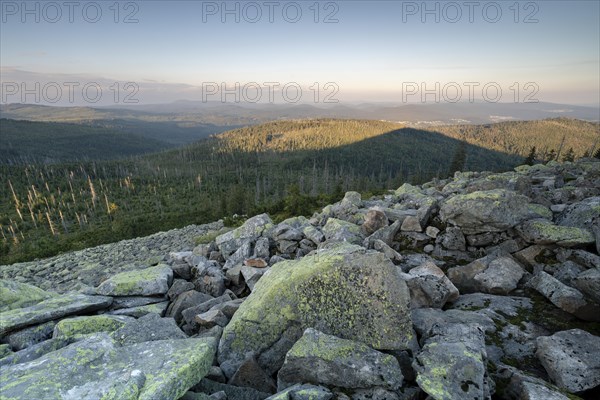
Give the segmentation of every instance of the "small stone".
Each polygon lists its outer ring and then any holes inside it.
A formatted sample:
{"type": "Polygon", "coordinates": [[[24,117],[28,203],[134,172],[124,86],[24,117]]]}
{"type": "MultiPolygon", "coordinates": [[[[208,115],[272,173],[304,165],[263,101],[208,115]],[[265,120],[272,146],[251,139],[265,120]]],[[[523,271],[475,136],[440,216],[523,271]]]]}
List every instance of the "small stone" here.
{"type": "Polygon", "coordinates": [[[229,320],[222,311],[218,310],[210,310],[204,313],[198,314],[195,318],[195,322],[203,328],[209,329],[217,325],[222,327],[226,326],[229,320]]]}
{"type": "Polygon", "coordinates": [[[404,220],[401,226],[401,231],[408,232],[422,232],[422,228],[420,224],[419,218],[415,216],[409,216],[404,219],[404,220]]]}
{"type": "Polygon", "coordinates": [[[438,228],[432,226],[428,226],[426,229],[425,233],[430,237],[434,239],[436,238],[440,231],[438,228]]]}
{"type": "Polygon", "coordinates": [[[383,211],[372,209],[367,212],[365,217],[365,221],[363,223],[362,228],[367,235],[371,235],[378,230],[386,226],[388,226],[389,222],[387,217],[383,211]]]}

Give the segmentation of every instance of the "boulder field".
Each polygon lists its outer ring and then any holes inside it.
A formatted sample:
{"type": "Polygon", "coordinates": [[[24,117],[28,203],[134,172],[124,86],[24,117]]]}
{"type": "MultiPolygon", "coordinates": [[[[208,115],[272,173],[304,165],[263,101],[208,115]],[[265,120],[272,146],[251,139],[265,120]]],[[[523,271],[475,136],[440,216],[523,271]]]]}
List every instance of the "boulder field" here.
{"type": "Polygon", "coordinates": [[[0,267],[0,399],[187,400],[321,400],[518,399],[539,400],[600,398],[600,161],[584,158],[576,162],[517,167],[511,172],[458,172],[451,178],[415,186],[407,184],[382,196],[364,199],[357,193],[348,191],[343,199],[308,218],[299,216],[275,224],[267,214],[254,216],[235,228],[225,228],[221,221],[60,255],[51,259],[0,267]]]}

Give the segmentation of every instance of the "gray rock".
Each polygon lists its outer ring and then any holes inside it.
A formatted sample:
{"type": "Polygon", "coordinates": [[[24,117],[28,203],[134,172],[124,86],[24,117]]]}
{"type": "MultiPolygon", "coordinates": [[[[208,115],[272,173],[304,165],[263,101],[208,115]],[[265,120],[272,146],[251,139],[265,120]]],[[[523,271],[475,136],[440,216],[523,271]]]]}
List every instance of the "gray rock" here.
{"type": "Polygon", "coordinates": [[[591,197],[570,205],[560,214],[556,218],[556,224],[558,225],[583,228],[591,231],[593,226],[599,226],[600,222],[600,197],[591,197]]]}
{"type": "Polygon", "coordinates": [[[563,283],[569,286],[574,287],[574,281],[576,277],[586,269],[582,266],[572,261],[567,261],[551,265],[547,265],[544,270],[563,283]]]}
{"type": "Polygon", "coordinates": [[[168,300],[163,302],[150,304],[136,307],[119,309],[114,311],[110,311],[109,314],[114,315],[118,315],[129,316],[139,318],[148,314],[152,313],[162,317],[166,314],[169,304],[168,300]]]}
{"type": "Polygon", "coordinates": [[[245,283],[252,292],[256,284],[261,278],[270,268],[258,268],[243,266],[241,269],[241,273],[244,278],[245,283]]]}
{"type": "Polygon", "coordinates": [[[383,253],[383,254],[391,260],[397,262],[401,262],[403,258],[402,255],[389,246],[384,242],[378,239],[373,242],[373,249],[383,253]]]}
{"type": "Polygon", "coordinates": [[[360,244],[364,240],[361,236],[360,227],[353,223],[333,218],[329,218],[322,231],[325,236],[326,240],[333,242],[347,242],[355,244],[360,244]]]}
{"type": "Polygon", "coordinates": [[[502,189],[493,189],[495,190],[473,192],[468,194],[452,196],[441,205],[440,214],[442,221],[450,223],[461,228],[464,234],[472,235],[489,232],[501,232],[513,227],[525,220],[530,214],[528,206],[529,199],[514,192],[502,189]]]}
{"type": "MultiPolygon", "coordinates": [[[[334,398],[334,394],[324,387],[307,384],[296,384],[268,398],[267,400],[330,400],[334,398]]],[[[341,400],[341,398],[337,396],[337,400],[341,400]]]]}
{"type": "Polygon", "coordinates": [[[594,233],[596,245],[596,251],[599,255],[600,253],[600,227],[594,226],[592,229],[594,233]]]}
{"type": "Polygon", "coordinates": [[[595,302],[600,304],[600,268],[594,268],[583,272],[578,275],[574,280],[574,284],[583,294],[587,296],[595,302]]]}
{"type": "Polygon", "coordinates": [[[486,270],[474,276],[473,279],[477,282],[479,287],[482,288],[485,293],[496,294],[501,294],[505,295],[517,288],[517,285],[523,276],[525,272],[521,266],[511,257],[506,256],[493,259],[488,265],[486,270]]]}
{"type": "MultiPolygon", "coordinates": [[[[440,326],[441,329],[434,329],[432,336],[427,339],[421,351],[417,354],[413,363],[413,367],[417,375],[416,381],[420,388],[435,399],[485,399],[490,397],[485,364],[487,356],[485,347],[483,330],[472,329],[466,336],[463,332],[452,329],[452,326],[440,326]]],[[[462,324],[454,327],[463,328],[462,324]]]]}
{"type": "Polygon", "coordinates": [[[414,327],[417,333],[423,338],[428,338],[434,330],[447,329],[446,335],[468,336],[475,329],[480,329],[488,333],[493,333],[497,330],[495,322],[490,317],[473,311],[453,310],[442,311],[442,310],[430,308],[412,309],[412,318],[414,327]]]}
{"type": "Polygon", "coordinates": [[[594,235],[589,231],[581,228],[575,227],[555,225],[551,221],[543,219],[533,219],[525,222],[516,227],[518,233],[527,242],[535,244],[556,244],[565,247],[572,247],[585,246],[595,242],[594,235]]]}
{"type": "Polygon", "coordinates": [[[388,246],[392,246],[394,238],[397,233],[400,229],[401,225],[401,221],[396,221],[390,225],[382,228],[375,232],[370,236],[363,241],[363,246],[367,248],[373,248],[373,243],[378,240],[380,240],[387,244],[388,246]]]}
{"type": "Polygon", "coordinates": [[[507,294],[516,288],[518,283],[521,279],[525,272],[521,266],[511,257],[507,255],[503,256],[491,255],[474,261],[466,265],[454,267],[448,270],[448,276],[461,293],[467,293],[480,292],[494,294],[507,294]]]}
{"type": "Polygon", "coordinates": [[[99,295],[120,296],[150,296],[166,294],[173,280],[173,270],[167,265],[159,265],[157,266],[139,270],[129,271],[120,273],[102,282],[96,291],[99,295]]]}
{"type": "Polygon", "coordinates": [[[408,232],[422,232],[422,226],[421,226],[419,218],[416,216],[407,216],[402,223],[401,227],[401,231],[408,232]]]}
{"type": "Polygon", "coordinates": [[[480,247],[489,245],[495,242],[498,238],[499,233],[486,232],[488,233],[483,233],[476,235],[470,235],[465,238],[470,246],[480,247]]]}
{"type": "Polygon", "coordinates": [[[209,371],[216,347],[215,341],[210,339],[194,339],[140,343],[120,348],[107,334],[98,334],[43,356],[34,361],[3,368],[0,377],[0,390],[6,398],[22,398],[25,392],[28,398],[43,399],[58,398],[65,399],[102,398],[112,392],[121,394],[134,393],[137,397],[130,396],[122,398],[155,399],[179,399],[209,371]]]}
{"type": "Polygon", "coordinates": [[[206,312],[199,314],[195,316],[195,321],[200,327],[205,329],[209,329],[217,325],[222,327],[226,326],[229,320],[228,319],[223,312],[217,309],[213,309],[206,312]]]}
{"type": "Polygon", "coordinates": [[[187,280],[191,279],[191,265],[187,263],[175,263],[177,264],[172,264],[171,267],[174,273],[175,274],[185,280],[187,280]]]}
{"type": "Polygon", "coordinates": [[[167,317],[173,317],[177,323],[181,322],[183,315],[183,311],[187,309],[201,304],[209,300],[213,299],[213,297],[207,294],[198,292],[194,290],[190,290],[179,295],[174,302],[171,303],[168,308],[166,314],[167,317]]]}
{"type": "Polygon", "coordinates": [[[389,225],[388,219],[384,212],[376,209],[370,209],[365,216],[365,219],[362,226],[363,231],[368,235],[370,235],[382,228],[383,228],[389,225]]]}
{"type": "Polygon", "coordinates": [[[426,307],[437,308],[442,308],[447,302],[456,300],[459,296],[459,291],[446,276],[441,269],[431,262],[428,262],[416,268],[411,269],[408,274],[404,274],[403,277],[406,281],[411,294],[411,308],[422,308],[426,307]]]}
{"type": "Polygon", "coordinates": [[[26,363],[38,359],[44,355],[60,349],[72,343],[72,338],[57,338],[55,339],[50,339],[33,345],[0,359],[0,367],[26,363]]]}
{"type": "Polygon", "coordinates": [[[110,308],[112,310],[127,308],[131,308],[153,304],[163,302],[169,299],[165,296],[155,297],[131,296],[127,296],[121,297],[117,296],[113,297],[113,301],[110,308]]]}
{"type": "Polygon", "coordinates": [[[540,271],[529,281],[528,285],[537,291],[549,300],[557,307],[582,319],[593,321],[600,321],[600,310],[599,306],[587,302],[581,292],[564,284],[547,273],[540,271]]]}
{"type": "Polygon", "coordinates": [[[18,331],[8,335],[5,339],[14,351],[19,351],[41,342],[42,342],[51,338],[53,333],[54,327],[57,323],[54,321],[50,321],[45,323],[18,331]]]}
{"type": "Polygon", "coordinates": [[[225,274],[217,262],[204,259],[200,261],[197,266],[192,267],[192,281],[196,290],[202,293],[205,293],[213,297],[217,297],[223,294],[225,290],[225,274]]]}
{"type": "Polygon", "coordinates": [[[466,251],[466,242],[465,237],[460,228],[454,227],[448,227],[436,242],[440,244],[445,248],[450,250],[466,251]]]}
{"type": "Polygon", "coordinates": [[[316,252],[296,261],[279,262],[257,283],[251,295],[246,299],[225,329],[219,348],[219,359],[221,367],[227,376],[231,376],[250,352],[254,353],[260,365],[268,372],[285,358],[285,354],[302,334],[302,330],[309,327],[344,338],[361,341],[379,349],[407,349],[413,336],[409,313],[409,291],[394,265],[382,253],[366,250],[361,247],[342,243],[316,252]]]}
{"type": "Polygon", "coordinates": [[[529,375],[515,368],[504,365],[500,365],[493,377],[496,382],[503,384],[503,392],[504,398],[512,399],[533,400],[570,400],[567,396],[560,391],[560,389],[548,383],[543,380],[529,375]]]}
{"type": "Polygon", "coordinates": [[[267,214],[261,214],[249,219],[240,227],[217,237],[215,242],[223,256],[227,259],[240,247],[246,242],[254,242],[267,230],[273,228],[273,222],[267,214]]]}
{"type": "Polygon", "coordinates": [[[212,394],[223,391],[227,394],[228,399],[235,400],[263,400],[269,397],[270,393],[264,393],[248,387],[240,387],[217,382],[206,379],[202,379],[200,383],[194,387],[194,391],[201,392],[208,394],[212,394]]]}
{"type": "Polygon", "coordinates": [[[81,313],[87,313],[108,308],[112,302],[112,298],[103,296],[91,296],[74,293],[69,293],[48,299],[28,307],[15,309],[0,313],[0,336],[3,336],[10,332],[33,325],[39,324],[71,315],[81,313]]]}
{"type": "Polygon", "coordinates": [[[559,332],[551,336],[537,338],[538,349],[536,354],[552,380],[558,386],[571,392],[578,392],[594,388],[600,385],[600,338],[580,329],[574,329],[566,331],[559,332]]]}
{"type": "Polygon", "coordinates": [[[191,325],[195,325],[195,319],[196,315],[204,313],[219,305],[232,300],[230,293],[226,293],[216,298],[211,298],[201,303],[185,309],[182,311],[182,315],[186,322],[191,325]]]}
{"type": "Polygon", "coordinates": [[[303,229],[303,232],[304,236],[313,242],[313,243],[318,244],[324,241],[325,237],[321,231],[316,228],[312,226],[308,226],[303,229]]]}
{"type": "Polygon", "coordinates": [[[123,326],[112,333],[111,335],[113,339],[122,345],[128,345],[138,343],[162,340],[182,339],[186,339],[187,335],[178,327],[173,318],[161,318],[158,314],[151,313],[132,321],[128,322],[123,326]]]}
{"type": "Polygon", "coordinates": [[[0,279],[0,290],[2,301],[0,304],[0,312],[4,312],[13,309],[26,307],[34,305],[44,300],[51,299],[54,295],[39,288],[29,284],[4,279],[0,279]]]}
{"type": "Polygon", "coordinates": [[[282,223],[274,228],[273,234],[273,238],[277,241],[283,241],[281,240],[289,241],[293,241],[298,242],[303,238],[303,234],[298,230],[286,224],[282,223]]]}
{"type": "Polygon", "coordinates": [[[270,376],[269,377],[253,357],[249,357],[242,363],[230,380],[229,384],[237,386],[241,386],[250,387],[259,391],[267,393],[275,393],[277,389],[275,382],[270,376]]]}
{"type": "Polygon", "coordinates": [[[298,248],[298,241],[281,240],[277,242],[277,247],[280,253],[285,254],[293,254],[298,248]]]}
{"type": "Polygon", "coordinates": [[[182,293],[194,289],[194,283],[181,279],[174,279],[173,283],[167,293],[167,297],[172,301],[178,296],[182,293]]]}
{"type": "Polygon", "coordinates": [[[573,260],[587,268],[600,268],[600,256],[584,250],[578,249],[573,249],[575,250],[570,250],[573,260]]]}
{"type": "Polygon", "coordinates": [[[428,226],[426,229],[425,233],[430,237],[434,239],[436,239],[440,231],[438,228],[432,226],[428,226]]]}
{"type": "MultiPolygon", "coordinates": [[[[359,389],[355,391],[352,394],[351,400],[401,400],[397,393],[381,388],[373,388],[371,389],[359,389]]],[[[411,398],[410,395],[406,398],[411,398]]]]}
{"type": "Polygon", "coordinates": [[[62,319],[55,325],[53,333],[53,338],[68,338],[77,339],[85,335],[100,332],[112,332],[118,329],[134,319],[134,318],[126,316],[116,316],[105,314],[100,315],[74,317],[62,319]]]}
{"type": "Polygon", "coordinates": [[[403,378],[398,362],[394,357],[374,350],[362,343],[343,339],[308,328],[286,355],[284,364],[278,374],[278,390],[282,390],[297,383],[303,383],[350,388],[369,388],[375,386],[381,386],[389,389],[396,390],[402,386],[403,378]]]}
{"type": "Polygon", "coordinates": [[[270,256],[270,244],[269,239],[265,237],[260,237],[262,238],[257,239],[254,249],[253,256],[253,258],[257,258],[268,259],[270,256]]]}

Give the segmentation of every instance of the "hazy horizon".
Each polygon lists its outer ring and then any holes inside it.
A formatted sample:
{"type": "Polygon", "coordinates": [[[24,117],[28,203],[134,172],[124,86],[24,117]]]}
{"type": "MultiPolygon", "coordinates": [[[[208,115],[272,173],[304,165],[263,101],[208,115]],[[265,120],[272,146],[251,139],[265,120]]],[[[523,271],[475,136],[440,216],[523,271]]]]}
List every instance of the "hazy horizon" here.
{"type": "Polygon", "coordinates": [[[2,1],[0,57],[1,102],[70,106],[104,106],[128,104],[163,104],[181,100],[323,105],[383,102],[397,104],[420,103],[428,104],[479,101],[506,103],[544,102],[600,107],[600,2],[594,1],[449,2],[363,1],[279,2],[244,1],[222,2],[191,1],[103,2],[24,2],[2,1]]]}

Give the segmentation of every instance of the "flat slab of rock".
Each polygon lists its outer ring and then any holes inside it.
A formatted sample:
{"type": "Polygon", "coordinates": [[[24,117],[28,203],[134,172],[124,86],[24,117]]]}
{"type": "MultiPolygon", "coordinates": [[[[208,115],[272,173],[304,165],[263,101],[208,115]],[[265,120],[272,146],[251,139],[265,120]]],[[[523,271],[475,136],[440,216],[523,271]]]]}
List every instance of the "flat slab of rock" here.
{"type": "Polygon", "coordinates": [[[406,349],[413,338],[409,309],[409,292],[396,267],[381,253],[345,243],[339,243],[298,260],[279,262],[257,283],[253,292],[242,304],[225,329],[219,347],[219,358],[221,369],[230,378],[249,353],[254,353],[261,367],[269,373],[274,373],[282,365],[285,355],[306,328],[313,327],[325,333],[348,339],[361,341],[377,349],[406,349]]]}
{"type": "Polygon", "coordinates": [[[45,291],[32,285],[4,279],[0,279],[0,312],[4,312],[13,309],[27,307],[48,299],[54,296],[54,294],[45,291]]]}
{"type": "Polygon", "coordinates": [[[501,232],[513,227],[520,223],[529,217],[530,213],[528,205],[529,201],[527,197],[508,190],[498,189],[484,191],[478,191],[467,194],[453,196],[443,203],[440,212],[441,219],[461,228],[464,234],[471,235],[489,232],[501,232]]]}
{"type": "Polygon", "coordinates": [[[552,380],[556,385],[571,392],[578,392],[590,389],[600,385],[600,338],[580,329],[573,329],[566,331],[559,332],[551,336],[537,337],[537,343],[538,349],[536,354],[552,380]]]}
{"type": "Polygon", "coordinates": [[[283,365],[278,374],[278,390],[280,391],[298,383],[310,383],[320,385],[350,388],[368,388],[379,386],[394,390],[402,386],[403,376],[398,362],[393,356],[379,352],[362,343],[338,338],[309,328],[305,331],[303,336],[297,341],[287,354],[283,365]]]}
{"type": "Polygon", "coordinates": [[[600,307],[592,303],[588,303],[581,292],[576,289],[566,285],[546,272],[540,271],[527,283],[545,297],[557,307],[582,319],[592,321],[600,321],[600,307]]]}
{"type": "Polygon", "coordinates": [[[122,327],[128,322],[134,321],[134,318],[125,316],[99,315],[93,316],[85,316],[69,318],[65,318],[58,322],[54,328],[53,338],[62,338],[73,339],[79,336],[99,332],[112,332],[122,327]]]}
{"type": "Polygon", "coordinates": [[[577,227],[554,225],[551,221],[544,219],[533,219],[525,222],[517,227],[516,229],[520,236],[527,242],[535,244],[556,244],[563,247],[573,247],[584,246],[595,243],[595,238],[591,231],[577,227]]]}
{"type": "Polygon", "coordinates": [[[97,294],[112,296],[149,296],[166,294],[173,280],[173,270],[168,265],[159,265],[157,266],[139,270],[129,271],[120,273],[102,282],[96,290],[97,294]]]}
{"type": "Polygon", "coordinates": [[[37,324],[79,313],[86,313],[104,309],[109,307],[112,302],[112,297],[96,296],[92,296],[76,293],[69,293],[62,295],[56,296],[25,308],[15,309],[6,312],[0,313],[0,336],[4,336],[9,332],[37,324]]]}
{"type": "Polygon", "coordinates": [[[12,366],[1,366],[0,381],[0,388],[3,398],[28,400],[33,399],[73,399],[101,399],[105,398],[129,400],[149,400],[178,399],[203,378],[208,372],[213,361],[216,345],[215,339],[202,339],[170,340],[135,344],[130,346],[120,347],[106,334],[98,334],[43,356],[33,361],[12,366]]]}
{"type": "Polygon", "coordinates": [[[136,343],[164,340],[181,339],[186,339],[187,335],[178,327],[173,318],[162,318],[157,314],[152,313],[128,322],[117,330],[112,333],[111,337],[117,341],[120,345],[130,345],[136,343]]]}

